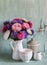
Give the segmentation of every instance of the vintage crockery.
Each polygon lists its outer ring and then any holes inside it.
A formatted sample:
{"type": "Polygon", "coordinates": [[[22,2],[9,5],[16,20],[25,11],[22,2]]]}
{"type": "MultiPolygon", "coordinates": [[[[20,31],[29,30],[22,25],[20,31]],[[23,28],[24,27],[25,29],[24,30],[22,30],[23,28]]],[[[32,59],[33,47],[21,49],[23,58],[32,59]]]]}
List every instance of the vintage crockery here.
{"type": "Polygon", "coordinates": [[[34,59],[37,60],[41,60],[42,58],[42,53],[40,52],[34,52],[34,59]]]}
{"type": "Polygon", "coordinates": [[[19,60],[20,59],[19,56],[18,50],[22,50],[23,49],[22,42],[24,40],[20,40],[18,41],[11,41],[10,46],[11,46],[13,51],[12,58],[15,60],[19,60]],[[14,47],[13,45],[14,43],[14,47]]]}
{"type": "Polygon", "coordinates": [[[32,57],[33,51],[30,49],[25,48],[20,50],[19,51],[19,55],[22,61],[27,62],[29,62],[32,57]]]}
{"type": "Polygon", "coordinates": [[[33,50],[35,52],[36,50],[36,53],[39,49],[39,44],[33,37],[27,44],[27,46],[28,48],[33,50]]]}

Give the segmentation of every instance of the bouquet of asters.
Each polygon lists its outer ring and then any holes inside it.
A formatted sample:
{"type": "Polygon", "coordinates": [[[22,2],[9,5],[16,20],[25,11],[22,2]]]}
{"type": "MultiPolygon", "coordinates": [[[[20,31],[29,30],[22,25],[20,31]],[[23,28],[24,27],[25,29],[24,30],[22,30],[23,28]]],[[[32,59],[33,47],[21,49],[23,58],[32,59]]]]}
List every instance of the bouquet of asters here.
{"type": "Polygon", "coordinates": [[[32,28],[33,26],[32,21],[29,21],[25,19],[21,18],[16,18],[11,21],[5,21],[3,24],[2,31],[4,34],[4,39],[6,40],[10,38],[14,40],[21,40],[27,38],[28,35],[33,35],[34,34],[34,30],[32,28]]]}

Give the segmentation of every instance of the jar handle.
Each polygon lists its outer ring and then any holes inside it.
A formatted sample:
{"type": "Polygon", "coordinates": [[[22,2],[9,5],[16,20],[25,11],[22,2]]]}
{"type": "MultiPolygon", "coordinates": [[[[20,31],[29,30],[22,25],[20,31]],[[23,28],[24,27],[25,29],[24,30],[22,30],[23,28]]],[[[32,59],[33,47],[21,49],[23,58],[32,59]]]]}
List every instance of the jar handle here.
{"type": "Polygon", "coordinates": [[[13,41],[12,42],[11,40],[10,45],[12,49],[13,50],[14,50],[13,41]]]}

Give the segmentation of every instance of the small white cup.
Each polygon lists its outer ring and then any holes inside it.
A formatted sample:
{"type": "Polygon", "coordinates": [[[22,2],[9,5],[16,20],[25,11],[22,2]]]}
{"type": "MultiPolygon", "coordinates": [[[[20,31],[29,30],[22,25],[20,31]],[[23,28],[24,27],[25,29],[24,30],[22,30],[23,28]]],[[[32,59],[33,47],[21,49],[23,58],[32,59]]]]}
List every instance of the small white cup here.
{"type": "Polygon", "coordinates": [[[19,55],[22,61],[26,62],[27,64],[29,62],[32,57],[32,50],[30,49],[25,48],[20,50],[19,51],[19,55]]]}
{"type": "Polygon", "coordinates": [[[37,60],[41,60],[42,59],[42,55],[41,52],[34,52],[34,59],[37,60]]]}

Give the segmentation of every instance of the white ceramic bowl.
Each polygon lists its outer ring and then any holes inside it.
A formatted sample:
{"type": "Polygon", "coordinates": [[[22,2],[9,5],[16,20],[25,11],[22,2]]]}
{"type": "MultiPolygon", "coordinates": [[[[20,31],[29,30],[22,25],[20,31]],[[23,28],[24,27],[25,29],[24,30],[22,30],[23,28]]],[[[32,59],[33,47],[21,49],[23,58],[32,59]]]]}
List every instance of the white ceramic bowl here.
{"type": "Polygon", "coordinates": [[[32,57],[33,53],[31,49],[24,48],[24,49],[19,50],[19,55],[21,60],[25,62],[29,62],[32,57]]]}

